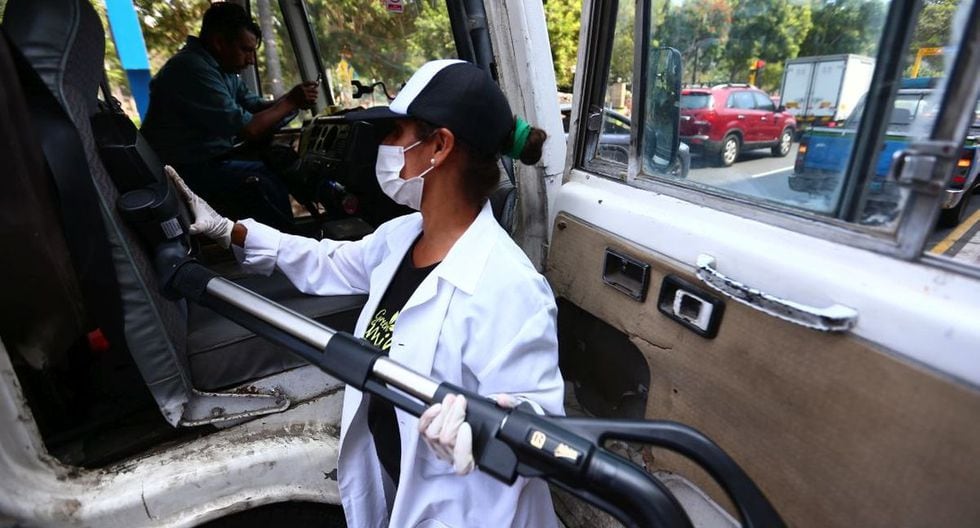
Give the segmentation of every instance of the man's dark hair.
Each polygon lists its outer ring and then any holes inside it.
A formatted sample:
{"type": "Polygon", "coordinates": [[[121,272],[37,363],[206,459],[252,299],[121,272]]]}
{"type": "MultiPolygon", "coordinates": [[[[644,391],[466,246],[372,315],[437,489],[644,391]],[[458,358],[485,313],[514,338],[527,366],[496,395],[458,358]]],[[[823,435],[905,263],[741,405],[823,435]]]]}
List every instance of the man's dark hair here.
{"type": "Polygon", "coordinates": [[[228,2],[215,2],[204,13],[199,38],[205,41],[213,35],[220,36],[228,41],[236,38],[242,29],[246,30],[255,35],[257,40],[261,41],[261,29],[241,6],[228,2]]]}

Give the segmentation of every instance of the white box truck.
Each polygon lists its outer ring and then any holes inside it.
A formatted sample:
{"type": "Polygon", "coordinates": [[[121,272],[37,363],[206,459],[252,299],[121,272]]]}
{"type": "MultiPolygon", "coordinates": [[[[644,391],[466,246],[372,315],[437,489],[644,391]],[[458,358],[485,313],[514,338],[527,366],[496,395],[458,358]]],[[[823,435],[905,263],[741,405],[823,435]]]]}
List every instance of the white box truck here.
{"type": "Polygon", "coordinates": [[[860,99],[867,91],[870,85],[876,61],[871,57],[849,54],[834,55],[805,57],[787,60],[785,65],[780,95],[782,104],[788,112],[796,117],[799,132],[811,126],[839,126],[848,118],[860,99]]]}

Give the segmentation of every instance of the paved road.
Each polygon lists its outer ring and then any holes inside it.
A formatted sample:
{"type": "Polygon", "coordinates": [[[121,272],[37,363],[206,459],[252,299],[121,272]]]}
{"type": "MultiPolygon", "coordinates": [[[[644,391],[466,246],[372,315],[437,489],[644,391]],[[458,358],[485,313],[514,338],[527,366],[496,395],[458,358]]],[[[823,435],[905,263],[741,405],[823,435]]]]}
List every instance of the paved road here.
{"type": "Polygon", "coordinates": [[[797,206],[820,211],[829,210],[830,205],[826,198],[794,191],[789,188],[788,177],[792,173],[798,146],[794,144],[789,154],[784,158],[773,157],[769,149],[762,149],[744,152],[739,159],[730,167],[717,167],[713,160],[697,157],[693,158],[688,180],[746,195],[759,197],[793,206],[797,206]]]}
{"type": "Polygon", "coordinates": [[[729,167],[717,167],[713,160],[697,157],[692,158],[690,178],[702,182],[712,184],[718,184],[737,181],[750,177],[754,178],[783,173],[784,178],[791,172],[796,156],[798,145],[794,143],[791,152],[784,158],[773,157],[768,149],[763,149],[744,152],[736,163],[729,167]]]}

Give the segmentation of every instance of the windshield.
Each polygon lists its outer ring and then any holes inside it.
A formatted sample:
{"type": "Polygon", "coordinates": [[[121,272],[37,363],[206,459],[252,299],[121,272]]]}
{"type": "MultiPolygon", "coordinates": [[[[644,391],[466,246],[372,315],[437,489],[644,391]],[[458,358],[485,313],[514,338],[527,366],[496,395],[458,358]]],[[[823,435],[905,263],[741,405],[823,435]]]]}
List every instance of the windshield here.
{"type": "Polygon", "coordinates": [[[930,109],[929,103],[927,100],[928,93],[897,95],[889,123],[892,125],[909,125],[917,116],[922,115],[925,119],[933,115],[934,118],[935,108],[930,109]]]}
{"type": "MultiPolygon", "coordinates": [[[[934,118],[938,108],[929,100],[931,92],[927,91],[909,93],[899,93],[896,97],[891,115],[889,119],[889,126],[908,126],[918,117],[925,119],[934,118]]],[[[863,96],[854,111],[845,123],[846,128],[857,128],[865,105],[865,100],[863,96]]]]}
{"type": "Polygon", "coordinates": [[[680,103],[681,109],[701,109],[708,108],[711,98],[710,94],[696,93],[691,94],[685,94],[681,96],[680,103]]]}
{"type": "Polygon", "coordinates": [[[429,60],[453,58],[457,57],[445,2],[406,2],[397,10],[392,8],[393,4],[371,0],[308,0],[307,5],[324,65],[330,79],[330,86],[337,104],[343,107],[385,105],[389,102],[380,85],[361,97],[355,98],[356,91],[352,87],[351,82],[358,79],[365,87],[382,82],[392,98],[416,69],[429,60]]]}

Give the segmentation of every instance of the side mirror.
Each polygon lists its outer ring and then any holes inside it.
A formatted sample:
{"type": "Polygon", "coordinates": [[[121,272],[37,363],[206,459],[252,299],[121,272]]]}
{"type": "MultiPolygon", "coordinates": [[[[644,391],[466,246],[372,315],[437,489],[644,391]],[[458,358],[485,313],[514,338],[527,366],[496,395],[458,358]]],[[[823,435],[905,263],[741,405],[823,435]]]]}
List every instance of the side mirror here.
{"type": "Polygon", "coordinates": [[[682,65],[681,54],[677,49],[665,47],[651,50],[647,58],[647,68],[649,73],[646,78],[642,134],[641,142],[642,148],[641,158],[645,172],[669,173],[676,161],[680,144],[679,128],[680,118],[680,100],[682,65]]]}
{"type": "Polygon", "coordinates": [[[786,112],[786,107],[783,105],[781,104],[776,106],[776,112],[781,112],[779,113],[786,112]]]}

